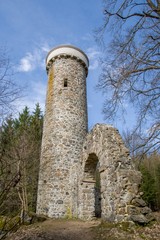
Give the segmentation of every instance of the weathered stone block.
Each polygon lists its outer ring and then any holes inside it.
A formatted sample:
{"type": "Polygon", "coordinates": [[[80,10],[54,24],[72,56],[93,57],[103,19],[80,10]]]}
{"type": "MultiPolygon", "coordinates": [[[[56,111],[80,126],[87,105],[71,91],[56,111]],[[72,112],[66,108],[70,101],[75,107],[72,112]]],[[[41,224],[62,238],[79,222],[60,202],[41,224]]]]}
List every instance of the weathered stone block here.
{"type": "Polygon", "coordinates": [[[139,198],[135,198],[132,200],[132,204],[139,207],[145,207],[147,205],[145,201],[143,199],[139,198]]]}

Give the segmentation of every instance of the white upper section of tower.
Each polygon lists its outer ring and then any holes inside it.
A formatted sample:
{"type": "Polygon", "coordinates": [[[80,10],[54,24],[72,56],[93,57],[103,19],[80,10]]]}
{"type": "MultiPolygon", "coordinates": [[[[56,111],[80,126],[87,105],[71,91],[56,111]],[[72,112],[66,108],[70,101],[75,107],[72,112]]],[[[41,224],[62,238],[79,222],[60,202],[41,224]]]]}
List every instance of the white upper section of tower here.
{"type": "Polygon", "coordinates": [[[52,49],[48,54],[46,58],[46,65],[48,64],[50,60],[60,55],[68,55],[73,56],[83,61],[88,69],[89,65],[89,61],[87,56],[83,51],[76,47],[69,45],[62,45],[52,49]]]}

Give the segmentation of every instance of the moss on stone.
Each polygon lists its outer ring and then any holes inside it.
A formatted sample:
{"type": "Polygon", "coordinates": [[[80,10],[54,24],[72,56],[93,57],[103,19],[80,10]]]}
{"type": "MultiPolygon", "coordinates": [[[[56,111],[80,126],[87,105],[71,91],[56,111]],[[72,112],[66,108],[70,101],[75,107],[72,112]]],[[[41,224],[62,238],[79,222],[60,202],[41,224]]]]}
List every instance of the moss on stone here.
{"type": "Polygon", "coordinates": [[[66,216],[67,219],[72,219],[72,211],[70,207],[67,207],[66,216]]]}

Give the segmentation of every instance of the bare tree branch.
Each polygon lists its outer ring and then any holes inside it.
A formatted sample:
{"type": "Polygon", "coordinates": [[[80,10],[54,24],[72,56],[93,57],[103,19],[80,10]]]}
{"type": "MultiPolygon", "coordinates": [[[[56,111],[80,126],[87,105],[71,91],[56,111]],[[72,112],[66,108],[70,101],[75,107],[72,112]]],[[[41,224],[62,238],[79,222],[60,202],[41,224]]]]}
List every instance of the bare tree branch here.
{"type": "Polygon", "coordinates": [[[110,17],[115,15],[124,20],[126,20],[133,17],[145,17],[159,19],[160,17],[159,16],[155,16],[149,13],[143,12],[142,14],[138,13],[134,13],[130,15],[126,16],[123,16],[118,13],[119,12],[113,13],[111,13],[106,10],[105,11],[104,10],[105,14],[109,15],[110,17]]]}
{"type": "Polygon", "coordinates": [[[2,117],[6,115],[12,108],[13,104],[17,99],[21,97],[21,91],[20,87],[16,84],[13,78],[14,75],[12,66],[11,65],[10,61],[7,55],[7,51],[3,48],[0,48],[0,119],[1,121],[2,117]]]}
{"type": "Polygon", "coordinates": [[[144,0],[146,1],[124,0],[121,3],[117,0],[104,0],[104,24],[100,31],[100,38],[103,34],[103,39],[108,36],[108,30],[112,30],[112,37],[109,46],[103,50],[105,54],[102,60],[102,73],[97,87],[102,91],[106,98],[104,103],[103,110],[104,116],[106,120],[111,122],[119,116],[125,118],[126,104],[133,107],[137,118],[135,127],[133,131],[140,135],[143,140],[142,148],[146,147],[146,151],[151,151],[155,148],[160,150],[160,133],[159,129],[160,121],[160,1],[144,0]],[[154,128],[154,133],[150,130],[154,128]],[[106,30],[107,35],[104,34],[106,30]]]}

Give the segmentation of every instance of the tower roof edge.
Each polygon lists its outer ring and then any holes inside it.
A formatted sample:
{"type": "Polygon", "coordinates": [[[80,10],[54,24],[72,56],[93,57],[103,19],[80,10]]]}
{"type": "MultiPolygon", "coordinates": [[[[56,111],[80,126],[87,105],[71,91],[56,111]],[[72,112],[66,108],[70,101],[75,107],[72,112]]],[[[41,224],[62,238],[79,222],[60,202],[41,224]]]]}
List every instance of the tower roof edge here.
{"type": "Polygon", "coordinates": [[[48,64],[51,59],[59,55],[63,55],[64,54],[74,56],[82,60],[85,64],[88,69],[89,65],[89,60],[86,54],[80,49],[74,46],[70,45],[60,45],[56,47],[52,49],[51,49],[47,55],[46,60],[46,65],[48,64]]]}

